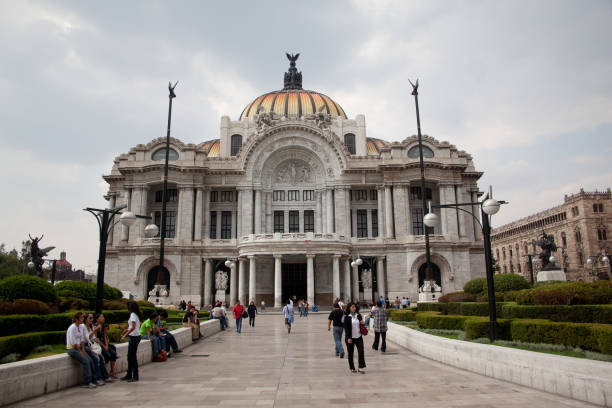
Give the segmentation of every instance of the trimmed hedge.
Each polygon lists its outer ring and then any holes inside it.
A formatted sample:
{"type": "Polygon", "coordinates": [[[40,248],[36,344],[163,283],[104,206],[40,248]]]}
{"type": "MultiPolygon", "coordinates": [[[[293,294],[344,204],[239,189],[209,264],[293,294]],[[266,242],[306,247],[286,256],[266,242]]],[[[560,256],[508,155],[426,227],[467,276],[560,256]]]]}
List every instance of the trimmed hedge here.
{"type": "Polygon", "coordinates": [[[517,274],[511,273],[507,273],[505,274],[494,274],[494,287],[496,292],[503,292],[519,290],[531,288],[529,282],[522,276],[517,274]]]}
{"type": "Polygon", "coordinates": [[[560,282],[539,286],[529,290],[521,290],[516,295],[516,303],[524,305],[584,305],[607,304],[612,303],[612,281],[598,281],[593,283],[579,282],[560,282]]]}
{"type": "MultiPolygon", "coordinates": [[[[57,296],[82,299],[89,302],[90,307],[94,307],[96,299],[96,283],[92,282],[74,281],[63,281],[54,286],[54,289],[57,296]]],[[[121,299],[122,295],[118,289],[112,287],[105,283],[103,287],[103,298],[109,300],[116,300],[121,299]]]]}
{"type": "Polygon", "coordinates": [[[599,323],[608,324],[612,323],[612,305],[575,305],[571,306],[563,305],[556,306],[550,305],[526,305],[506,304],[502,306],[502,312],[500,315],[506,318],[548,319],[553,321],[562,322],[593,323],[599,323]]]}
{"type": "Polygon", "coordinates": [[[0,338],[0,358],[13,353],[17,353],[23,356],[28,354],[35,348],[42,345],[63,344],[66,339],[66,331],[52,331],[50,332],[37,332],[8,336],[0,338]]]}
{"type": "Polygon", "coordinates": [[[469,281],[465,284],[463,289],[464,291],[473,295],[478,296],[487,291],[487,282],[486,278],[476,278],[469,281]]]}
{"type": "MultiPolygon", "coordinates": [[[[464,330],[466,334],[466,339],[487,338],[489,337],[489,321],[488,317],[473,317],[464,321],[464,330]]],[[[497,319],[498,326],[497,327],[497,339],[511,340],[511,320],[507,319],[497,319]]]]}
{"type": "Polygon", "coordinates": [[[395,321],[415,321],[416,319],[416,312],[409,310],[403,309],[390,309],[392,310],[388,310],[389,319],[395,321]]]}
{"type": "Polygon", "coordinates": [[[572,347],[579,347],[583,349],[590,350],[600,351],[597,337],[594,332],[594,325],[582,323],[554,322],[541,319],[514,319],[511,324],[511,329],[512,339],[532,343],[539,343],[562,344],[572,347]]]}
{"type": "Polygon", "coordinates": [[[476,297],[473,294],[462,291],[457,291],[459,292],[454,292],[446,294],[442,296],[438,299],[438,302],[472,302],[476,301],[476,297]]]}
{"type": "Polygon", "coordinates": [[[0,298],[9,301],[13,301],[17,299],[33,299],[45,302],[53,302],[57,298],[52,285],[44,279],[29,275],[16,275],[14,276],[10,276],[0,280],[0,298]]]}
{"type": "Polygon", "coordinates": [[[464,324],[465,321],[471,318],[470,316],[450,315],[444,315],[433,312],[421,312],[416,314],[416,320],[419,327],[429,329],[459,330],[463,330],[464,324]]]}
{"type": "MultiPolygon", "coordinates": [[[[419,303],[418,308],[419,312],[428,311],[430,312],[435,311],[444,314],[453,314],[469,316],[488,316],[488,303],[474,302],[459,302],[437,303],[419,303]]],[[[496,309],[498,317],[501,317],[502,307],[508,303],[502,302],[496,302],[496,309]]]]}

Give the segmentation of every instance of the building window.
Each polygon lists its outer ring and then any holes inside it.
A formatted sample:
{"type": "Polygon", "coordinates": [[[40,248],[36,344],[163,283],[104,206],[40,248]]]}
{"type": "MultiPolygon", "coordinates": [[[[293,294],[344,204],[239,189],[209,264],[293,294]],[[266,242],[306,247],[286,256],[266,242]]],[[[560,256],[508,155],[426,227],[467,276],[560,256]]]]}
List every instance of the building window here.
{"type": "Polygon", "coordinates": [[[295,233],[299,232],[299,211],[292,210],[290,211],[289,212],[289,232],[291,233],[295,233]]]}
{"type": "Polygon", "coordinates": [[[242,136],[238,134],[235,134],[231,136],[231,156],[236,156],[242,145],[242,136]]]}
{"type": "Polygon", "coordinates": [[[234,192],[232,191],[221,191],[221,202],[232,202],[234,197],[234,192]]]}
{"type": "Polygon", "coordinates": [[[599,205],[598,203],[599,212],[602,213],[604,212],[603,204],[601,202],[599,205]]]}
{"type": "MultiPolygon", "coordinates": [[[[166,202],[177,202],[178,195],[177,193],[177,189],[168,189],[167,192],[167,198],[166,202]]],[[[163,199],[163,190],[160,190],[155,192],[155,202],[159,202],[161,203],[163,199]]]]}
{"type": "Polygon", "coordinates": [[[314,232],[314,211],[312,210],[305,210],[304,213],[304,232],[314,232]]]}
{"type": "Polygon", "coordinates": [[[351,237],[355,236],[354,232],[353,221],[353,211],[351,208],[350,212],[350,216],[349,214],[350,220],[349,224],[350,222],[351,232],[351,237]]]}
{"type": "Polygon", "coordinates": [[[373,201],[377,201],[378,199],[378,191],[374,189],[372,190],[370,190],[370,199],[373,201]]]}
{"type": "Polygon", "coordinates": [[[283,190],[277,190],[273,191],[273,201],[285,201],[285,191],[283,190]]]}
{"type": "Polygon", "coordinates": [[[509,248],[509,256],[511,259],[513,255],[513,251],[512,248],[509,248]]]}
{"type": "Polygon", "coordinates": [[[607,240],[607,233],[606,229],[600,228],[597,231],[598,240],[600,241],[604,241],[607,240]]]}
{"type": "MultiPolygon", "coordinates": [[[[378,216],[377,209],[372,209],[371,212],[372,233],[372,237],[378,237],[379,233],[378,232],[378,216]]],[[[375,191],[377,190],[372,190],[375,191]]]]}
{"type": "Polygon", "coordinates": [[[368,236],[367,225],[367,210],[364,210],[360,209],[358,210],[357,211],[357,237],[359,238],[363,238],[368,236]]]}
{"type": "Polygon", "coordinates": [[[299,201],[299,195],[300,191],[298,190],[289,190],[288,193],[288,201],[299,201]]]}
{"type": "MultiPolygon", "coordinates": [[[[414,187],[414,186],[410,188],[410,199],[413,200],[422,200],[421,189],[421,187],[414,187]]],[[[432,198],[432,189],[430,188],[426,188],[425,191],[426,197],[425,195],[426,200],[431,200],[432,198]]]]}
{"type": "Polygon", "coordinates": [[[565,232],[562,232],[561,235],[562,246],[565,247],[567,246],[567,241],[565,232]]]}
{"type": "Polygon", "coordinates": [[[510,272],[513,273],[514,273],[514,266],[512,263],[510,266],[510,272]]]}
{"type": "Polygon", "coordinates": [[[582,252],[578,252],[578,261],[580,266],[583,266],[584,262],[583,254],[582,252]]]}
{"type": "Polygon", "coordinates": [[[575,238],[577,243],[581,243],[582,242],[581,235],[580,231],[578,230],[576,230],[575,233],[575,238]]]}
{"type": "MultiPolygon", "coordinates": [[[[415,146],[411,148],[410,148],[407,154],[409,158],[420,158],[419,146],[415,146]]],[[[426,158],[433,158],[434,154],[432,150],[428,147],[424,145],[422,146],[423,152],[423,157],[426,158]]]]}
{"type": "Polygon", "coordinates": [[[312,201],[314,198],[314,191],[312,190],[304,190],[303,193],[303,201],[312,201]]]}
{"type": "Polygon", "coordinates": [[[218,202],[218,191],[211,191],[210,194],[210,202],[218,202]]]}
{"type": "Polygon", "coordinates": [[[571,208],[572,215],[574,216],[574,217],[579,215],[579,211],[578,207],[575,206],[571,208]]]}
{"type": "Polygon", "coordinates": [[[230,211],[223,211],[221,215],[221,239],[229,239],[231,238],[232,216],[232,212],[230,211]]]}
{"type": "Polygon", "coordinates": [[[504,273],[507,273],[507,267],[505,264],[503,267],[504,273]]]}
{"type": "Polygon", "coordinates": [[[367,201],[368,197],[368,190],[355,190],[353,194],[355,201],[367,201]]]}
{"type": "Polygon", "coordinates": [[[274,232],[284,233],[284,211],[274,211],[274,232]]]}
{"type": "Polygon", "coordinates": [[[424,235],[423,222],[423,209],[421,208],[413,208],[412,211],[412,219],[413,235],[424,235]]]}
{"type": "Polygon", "coordinates": [[[216,211],[212,211],[211,213],[210,211],[210,221],[209,238],[212,239],[216,239],[217,237],[217,213],[216,211]]]}
{"type": "Polygon", "coordinates": [[[502,248],[503,260],[506,260],[506,249],[504,248],[502,248]]]}
{"type": "Polygon", "coordinates": [[[598,212],[598,205],[594,203],[593,206],[593,212],[596,213],[598,212]]]}
{"type": "MultiPolygon", "coordinates": [[[[152,155],[152,160],[155,161],[160,161],[164,160],[165,161],[166,150],[167,149],[163,148],[155,151],[152,155]]],[[[169,161],[173,161],[178,160],[179,156],[175,149],[170,148],[168,152],[168,156],[169,161]]]]}
{"type": "Polygon", "coordinates": [[[521,265],[519,262],[517,265],[519,275],[522,271],[521,269],[521,265]]]}
{"type": "Polygon", "coordinates": [[[355,135],[351,133],[349,133],[344,135],[344,143],[349,153],[353,155],[356,154],[355,135]]]}
{"type": "Polygon", "coordinates": [[[499,261],[500,259],[499,248],[497,248],[496,251],[496,260],[499,261]]]}
{"type": "MultiPolygon", "coordinates": [[[[165,238],[174,238],[176,234],[176,211],[166,211],[166,225],[165,238]]],[[[161,223],[161,212],[155,212],[155,224],[159,226],[161,223]]],[[[161,235],[161,230],[160,233],[161,235]]]]}

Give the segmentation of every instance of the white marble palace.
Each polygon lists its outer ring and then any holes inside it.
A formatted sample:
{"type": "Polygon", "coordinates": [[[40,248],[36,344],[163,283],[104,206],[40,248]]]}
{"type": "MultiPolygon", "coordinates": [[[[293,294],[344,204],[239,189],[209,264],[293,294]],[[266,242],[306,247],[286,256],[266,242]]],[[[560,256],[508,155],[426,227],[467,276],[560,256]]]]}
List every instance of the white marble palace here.
{"type": "MultiPolygon", "coordinates": [[[[306,298],[311,305],[329,305],[334,298],[369,300],[383,294],[391,298],[406,296],[415,302],[424,279],[425,257],[422,193],[434,203],[451,203],[477,200],[479,172],[475,170],[471,156],[450,143],[423,136],[427,187],[421,191],[417,136],[411,136],[398,143],[366,137],[365,117],[361,114],[350,119],[340,105],[327,95],[302,89],[302,77],[292,56],[289,70],[284,75],[284,88],[257,97],[245,107],[237,121],[223,115],[218,138],[195,145],[171,138],[164,269],[159,270],[159,238],[146,238],[144,232],[147,221],[160,225],[165,137],[138,145],[115,159],[110,175],[103,176],[109,186],[107,198],[111,207],[126,204],[133,213],[153,216],[151,221],[140,220],[129,228],[117,223],[107,245],[106,282],[131,293],[138,299],[148,298],[157,281],[166,285],[164,304],[190,300],[197,305],[209,305],[216,297],[228,302],[264,299],[268,306],[280,306],[284,298],[306,298]],[[351,262],[359,257],[364,263],[351,267],[351,262]]],[[[481,230],[469,214],[452,209],[442,209],[440,226],[431,231],[432,269],[443,293],[461,290],[466,281],[485,274],[481,230]]],[[[413,112],[413,106],[407,102],[406,113],[413,112]]],[[[415,130],[414,123],[405,130],[409,134],[415,130]]]]}

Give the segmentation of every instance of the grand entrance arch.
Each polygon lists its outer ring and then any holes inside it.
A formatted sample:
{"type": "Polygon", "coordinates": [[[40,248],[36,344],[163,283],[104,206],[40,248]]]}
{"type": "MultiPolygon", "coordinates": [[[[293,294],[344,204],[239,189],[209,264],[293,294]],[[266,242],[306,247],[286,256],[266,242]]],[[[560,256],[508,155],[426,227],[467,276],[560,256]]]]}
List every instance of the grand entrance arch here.
{"type": "MultiPolygon", "coordinates": [[[[440,269],[436,263],[430,262],[432,278],[437,284],[437,285],[441,287],[441,273],[440,269]]],[[[427,263],[423,263],[419,268],[418,272],[419,286],[420,287],[422,286],[425,280],[427,263]]]]}
{"type": "Polygon", "coordinates": [[[155,284],[165,285],[170,293],[170,274],[167,268],[157,265],[151,268],[147,274],[147,280],[145,298],[146,300],[148,297],[150,292],[153,288],[155,284]]]}

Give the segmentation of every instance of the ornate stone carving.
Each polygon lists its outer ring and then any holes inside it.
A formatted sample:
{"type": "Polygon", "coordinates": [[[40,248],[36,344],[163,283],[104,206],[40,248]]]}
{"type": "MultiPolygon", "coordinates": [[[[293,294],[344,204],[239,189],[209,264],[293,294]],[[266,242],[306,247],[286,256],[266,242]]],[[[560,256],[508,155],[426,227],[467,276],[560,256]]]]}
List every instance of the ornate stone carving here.
{"type": "Polygon", "coordinates": [[[312,169],[308,164],[297,161],[288,161],[279,168],[276,173],[274,179],[276,183],[295,185],[299,183],[308,183],[312,182],[312,169]]]}
{"type": "Polygon", "coordinates": [[[372,273],[370,269],[366,269],[361,271],[361,279],[364,290],[367,289],[371,289],[372,287],[372,273]]]}
{"type": "Polygon", "coordinates": [[[226,272],[222,271],[218,271],[215,275],[215,287],[217,291],[224,291],[227,289],[228,275],[226,272]]]}

